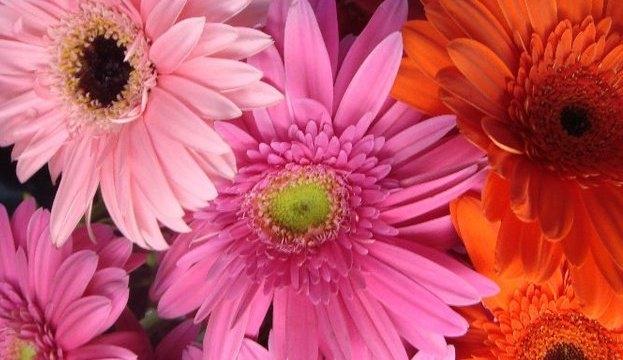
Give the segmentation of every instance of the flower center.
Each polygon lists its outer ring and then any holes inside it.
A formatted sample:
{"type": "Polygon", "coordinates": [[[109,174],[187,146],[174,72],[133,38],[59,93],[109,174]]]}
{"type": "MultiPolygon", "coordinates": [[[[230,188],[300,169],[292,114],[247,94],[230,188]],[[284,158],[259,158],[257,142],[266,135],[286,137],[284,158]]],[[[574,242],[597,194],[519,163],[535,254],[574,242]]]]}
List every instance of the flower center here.
{"type": "Polygon", "coordinates": [[[328,184],[320,182],[314,181],[316,179],[304,179],[299,182],[289,183],[282,188],[275,191],[268,199],[268,215],[273,219],[274,223],[290,232],[297,234],[304,234],[311,229],[319,226],[326,222],[330,215],[331,211],[331,201],[329,192],[328,184]]]}
{"type": "Polygon", "coordinates": [[[555,345],[550,349],[547,352],[543,360],[588,360],[580,348],[572,344],[564,343],[560,343],[555,345]]]}
{"type": "Polygon", "coordinates": [[[102,107],[109,107],[114,101],[119,99],[123,90],[127,84],[133,69],[130,63],[124,60],[125,57],[126,47],[111,38],[107,38],[102,35],[98,35],[90,44],[86,44],[80,61],[81,65],[75,76],[79,78],[78,86],[85,96],[90,98],[95,103],[102,107]]]}
{"type": "Polygon", "coordinates": [[[546,313],[534,321],[525,329],[520,342],[519,360],[583,360],[587,359],[598,360],[613,360],[622,359],[619,351],[620,345],[606,328],[597,322],[586,317],[582,314],[577,312],[571,312],[560,314],[546,313]]]}
{"type": "Polygon", "coordinates": [[[348,188],[341,176],[332,171],[320,166],[307,166],[293,169],[285,169],[269,175],[262,181],[257,184],[246,199],[244,212],[249,218],[252,226],[257,232],[261,239],[275,248],[284,252],[299,252],[306,248],[316,247],[328,240],[335,238],[348,216],[348,188]]]}
{"type": "Polygon", "coordinates": [[[70,128],[89,126],[95,126],[101,129],[109,129],[116,123],[124,123],[135,119],[142,113],[147,92],[155,83],[155,72],[148,58],[148,44],[142,32],[127,15],[98,2],[86,2],[81,5],[80,11],[64,19],[50,32],[55,44],[53,48],[53,62],[51,66],[51,81],[53,88],[63,100],[68,109],[70,128]]]}
{"type": "Polygon", "coordinates": [[[26,340],[20,339],[15,331],[9,328],[0,329],[0,358],[8,360],[35,360],[38,354],[37,348],[35,344],[26,340]]]}
{"type": "Polygon", "coordinates": [[[564,107],[560,113],[560,117],[561,125],[568,135],[576,137],[580,137],[586,133],[591,127],[588,110],[582,106],[573,105],[569,105],[564,107]]]}

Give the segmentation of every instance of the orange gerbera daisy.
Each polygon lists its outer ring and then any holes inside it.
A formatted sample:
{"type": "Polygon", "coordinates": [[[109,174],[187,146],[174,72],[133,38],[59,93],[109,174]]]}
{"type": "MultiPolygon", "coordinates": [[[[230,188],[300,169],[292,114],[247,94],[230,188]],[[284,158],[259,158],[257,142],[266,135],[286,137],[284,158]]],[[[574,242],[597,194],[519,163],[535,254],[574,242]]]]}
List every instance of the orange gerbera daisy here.
{"type": "Polygon", "coordinates": [[[623,296],[616,295],[594,268],[594,264],[590,259],[580,268],[594,276],[592,294],[589,302],[577,296],[564,261],[559,263],[551,277],[541,283],[528,276],[510,278],[496,272],[494,258],[495,244],[500,225],[488,221],[484,215],[481,203],[475,198],[467,196],[454,202],[451,206],[453,221],[477,270],[497,281],[501,289],[500,294],[483,302],[484,306],[468,308],[464,313],[472,325],[468,334],[454,342],[458,359],[543,360],[623,360],[623,314],[620,310],[623,305],[623,296]]]}
{"type": "Polygon", "coordinates": [[[573,266],[580,267],[589,256],[614,289],[623,293],[623,33],[623,2],[619,0],[423,0],[428,21],[411,21],[404,28],[406,56],[393,93],[396,97],[430,113],[444,113],[449,108],[458,114],[462,132],[488,153],[493,170],[484,188],[484,202],[489,220],[502,220],[497,254],[499,263],[504,269],[516,262],[523,264],[523,270],[547,276],[560,258],[561,249],[573,266]]]}

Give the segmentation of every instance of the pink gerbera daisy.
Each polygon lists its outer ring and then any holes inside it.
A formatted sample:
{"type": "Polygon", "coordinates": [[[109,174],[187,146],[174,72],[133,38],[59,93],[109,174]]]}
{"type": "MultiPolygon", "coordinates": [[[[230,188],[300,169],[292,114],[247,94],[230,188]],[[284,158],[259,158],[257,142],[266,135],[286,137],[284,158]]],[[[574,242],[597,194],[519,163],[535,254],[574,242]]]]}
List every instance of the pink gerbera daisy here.
{"type": "Polygon", "coordinates": [[[140,258],[132,254],[132,244],[127,239],[114,237],[111,227],[96,225],[92,227],[98,244],[93,244],[87,235],[86,228],[78,229],[62,247],[57,248],[52,244],[49,234],[50,214],[44,209],[35,209],[35,201],[25,201],[18,208],[10,221],[4,208],[0,205],[0,358],[4,360],[103,359],[136,359],[136,354],[124,347],[115,344],[132,342],[137,337],[130,332],[102,334],[114,324],[124,309],[128,299],[128,272],[140,264],[140,258]]]}
{"type": "Polygon", "coordinates": [[[17,176],[23,181],[48,162],[53,179],[63,174],[52,210],[51,231],[54,244],[61,245],[87,210],[99,185],[109,213],[124,235],[141,246],[160,250],[168,247],[160,231],[161,224],[181,233],[190,230],[183,220],[184,210],[198,210],[217,195],[213,181],[221,177],[232,178],[235,166],[230,148],[212,128],[213,121],[239,117],[243,110],[274,104],[283,97],[277,90],[261,81],[262,72],[240,60],[268,47],[273,42],[267,34],[240,25],[258,25],[267,6],[266,0],[255,1],[239,0],[3,0],[0,10],[0,146],[15,144],[12,155],[17,162],[17,176]]]}
{"type": "Polygon", "coordinates": [[[456,243],[448,213],[448,201],[482,181],[482,155],[456,133],[454,115],[423,119],[421,113],[388,98],[402,55],[402,38],[398,31],[407,17],[406,0],[388,0],[379,8],[361,36],[338,43],[334,0],[307,1],[299,0],[290,5],[288,1],[274,1],[268,25],[277,45],[251,59],[277,88],[285,90],[286,104],[254,112],[233,123],[219,123],[216,128],[232,145],[240,171],[232,183],[219,189],[220,195],[209,207],[195,214],[191,233],[180,235],[161,263],[151,296],[159,300],[158,310],[162,317],[176,317],[195,311],[195,322],[209,318],[203,344],[204,359],[234,359],[245,336],[254,337],[272,304],[271,351],[277,359],[403,359],[408,357],[403,340],[431,354],[448,352],[444,337],[464,335],[468,323],[450,307],[478,303],[482,297],[496,292],[496,286],[444,252],[456,243]]]}

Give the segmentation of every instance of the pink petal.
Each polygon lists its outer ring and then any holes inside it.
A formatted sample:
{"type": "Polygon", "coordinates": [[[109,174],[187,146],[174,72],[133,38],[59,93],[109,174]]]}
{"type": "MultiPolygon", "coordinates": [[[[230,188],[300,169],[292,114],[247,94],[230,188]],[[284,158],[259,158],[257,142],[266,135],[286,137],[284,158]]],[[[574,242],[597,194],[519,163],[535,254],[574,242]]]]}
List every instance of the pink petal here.
{"type": "Polygon", "coordinates": [[[106,321],[111,310],[111,304],[110,300],[102,296],[87,296],[75,302],[65,311],[57,328],[56,333],[56,342],[64,349],[71,350],[81,346],[105,330],[101,324],[106,321]]]}
{"type": "Polygon", "coordinates": [[[75,253],[68,257],[60,266],[56,272],[52,284],[48,310],[51,310],[50,316],[54,325],[58,325],[61,315],[70,304],[81,297],[94,274],[97,267],[98,258],[94,251],[84,250],[75,253]]]}
{"type": "Polygon", "coordinates": [[[364,61],[355,74],[347,88],[335,114],[334,125],[339,131],[345,129],[352,119],[358,119],[368,112],[375,118],[387,99],[397,73],[402,56],[402,39],[400,33],[393,33],[379,44],[364,61]]]}
{"type": "Polygon", "coordinates": [[[118,346],[102,344],[96,344],[94,345],[89,345],[78,348],[69,352],[67,356],[67,360],[136,360],[137,356],[129,350],[118,346]]]}
{"type": "Polygon", "coordinates": [[[182,103],[167,92],[155,87],[152,91],[152,100],[145,113],[145,117],[148,128],[150,132],[157,131],[168,136],[171,139],[204,152],[216,154],[223,154],[231,151],[229,147],[208,124],[199,118],[182,103]]]}
{"type": "Polygon", "coordinates": [[[161,76],[159,80],[161,88],[176,96],[179,100],[183,102],[196,113],[211,120],[229,120],[240,116],[242,112],[236,104],[220,93],[193,81],[180,77],[172,75],[161,76]]]}
{"type": "Polygon", "coordinates": [[[224,91],[223,94],[225,96],[243,110],[252,110],[258,108],[273,106],[282,101],[284,98],[282,94],[278,90],[264,82],[257,82],[237,89],[224,91]]]}
{"type": "Polygon", "coordinates": [[[319,101],[330,111],[332,107],[333,95],[333,78],[329,56],[314,13],[307,1],[298,1],[292,5],[287,17],[284,44],[284,56],[286,79],[286,91],[289,97],[296,98],[309,98],[319,101]],[[309,49],[315,49],[311,53],[309,49]]]}
{"type": "Polygon", "coordinates": [[[179,15],[186,4],[187,0],[169,0],[167,1],[161,1],[154,6],[150,12],[145,24],[145,30],[147,35],[153,40],[157,39],[176,23],[179,15]]]}
{"type": "Polygon", "coordinates": [[[149,56],[156,66],[160,74],[167,74],[173,72],[180,65],[181,65],[194,49],[202,35],[205,22],[205,18],[191,18],[180,21],[155,40],[150,49],[149,56]]]}
{"type": "Polygon", "coordinates": [[[163,340],[161,340],[156,349],[156,356],[155,360],[178,360],[182,358],[182,353],[187,346],[195,341],[200,330],[199,326],[195,325],[190,319],[177,326],[165,336],[163,340]]]}
{"type": "Polygon", "coordinates": [[[386,0],[379,6],[363,31],[352,44],[341,65],[340,70],[335,83],[335,103],[339,104],[355,74],[362,65],[364,61],[379,44],[391,34],[400,31],[407,18],[408,8],[408,4],[406,0],[386,0]]]}
{"type": "Polygon", "coordinates": [[[202,57],[190,60],[181,65],[176,71],[174,75],[179,75],[186,78],[208,87],[219,90],[225,90],[234,89],[249,85],[258,82],[262,77],[262,72],[250,65],[240,61],[227,59],[211,58],[206,58],[202,57]]]}
{"type": "Polygon", "coordinates": [[[344,303],[344,307],[362,338],[365,339],[367,346],[372,353],[375,359],[407,359],[407,355],[404,347],[394,327],[391,323],[384,309],[366,292],[359,291],[351,298],[344,296],[341,297],[344,303]]]}
{"type": "Polygon", "coordinates": [[[202,35],[195,48],[189,56],[189,59],[211,55],[225,49],[234,43],[238,37],[238,30],[229,25],[217,23],[206,23],[204,27],[202,35]]]}
{"type": "Polygon", "coordinates": [[[222,50],[216,52],[211,56],[236,60],[241,60],[252,56],[262,51],[270,46],[273,42],[271,37],[260,31],[253,29],[241,27],[235,27],[238,36],[237,39],[222,50]]]}
{"type": "Polygon", "coordinates": [[[50,230],[53,243],[60,246],[65,242],[85,212],[96,192],[99,180],[99,163],[105,144],[98,140],[92,140],[86,135],[73,146],[69,160],[62,177],[51,212],[51,223],[50,230]]]}

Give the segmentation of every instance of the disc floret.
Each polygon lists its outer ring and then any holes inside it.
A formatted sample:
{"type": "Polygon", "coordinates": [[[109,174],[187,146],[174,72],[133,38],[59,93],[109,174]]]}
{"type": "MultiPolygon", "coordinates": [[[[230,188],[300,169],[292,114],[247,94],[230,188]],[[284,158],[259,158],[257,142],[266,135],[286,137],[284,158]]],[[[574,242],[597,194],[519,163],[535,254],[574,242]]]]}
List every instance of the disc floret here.
{"type": "Polygon", "coordinates": [[[245,202],[245,213],[251,222],[251,226],[257,231],[261,239],[276,249],[286,252],[299,252],[306,248],[312,248],[336,237],[345,222],[349,212],[348,207],[348,190],[343,178],[335,172],[320,166],[307,166],[281,170],[268,175],[263,181],[259,182],[248,196],[245,202]]]}

